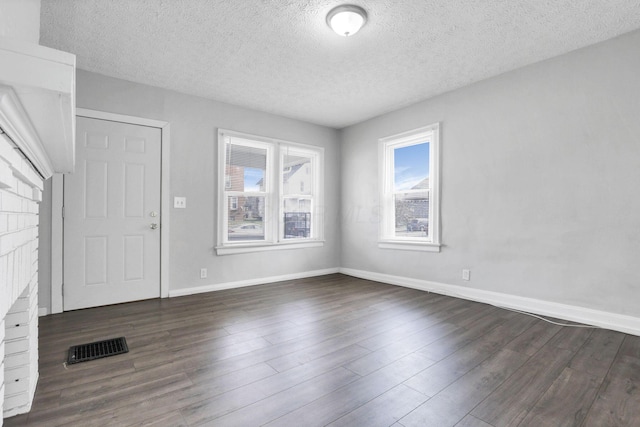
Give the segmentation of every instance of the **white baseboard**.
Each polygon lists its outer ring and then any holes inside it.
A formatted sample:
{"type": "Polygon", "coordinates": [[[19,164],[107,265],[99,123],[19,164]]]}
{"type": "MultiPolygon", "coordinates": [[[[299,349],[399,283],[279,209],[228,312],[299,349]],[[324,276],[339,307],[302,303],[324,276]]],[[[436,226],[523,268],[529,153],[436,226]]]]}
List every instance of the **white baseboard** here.
{"type": "Polygon", "coordinates": [[[470,300],[489,304],[500,307],[508,308],[600,327],[640,336],[640,318],[581,307],[483,290],[404,277],[347,268],[341,268],[340,273],[351,276],[379,282],[401,286],[470,300]]]}
{"type": "MultiPolygon", "coordinates": [[[[169,290],[169,297],[175,297],[271,283],[339,273],[365,279],[474,301],[492,305],[566,320],[600,327],[640,336],[640,318],[565,304],[501,293],[423,280],[347,268],[333,268],[328,269],[230,282],[173,290],[169,290]]],[[[40,308],[39,315],[46,315],[46,309],[40,308]]]]}
{"type": "Polygon", "coordinates": [[[47,316],[49,313],[48,308],[39,307],[38,310],[38,316],[40,317],[47,316]]]}
{"type": "Polygon", "coordinates": [[[341,269],[337,268],[330,269],[327,269],[298,273],[252,279],[240,281],[229,282],[182,289],[170,290],[169,293],[169,297],[176,297],[229,289],[245,287],[277,282],[325,275],[339,273],[341,269]]]}

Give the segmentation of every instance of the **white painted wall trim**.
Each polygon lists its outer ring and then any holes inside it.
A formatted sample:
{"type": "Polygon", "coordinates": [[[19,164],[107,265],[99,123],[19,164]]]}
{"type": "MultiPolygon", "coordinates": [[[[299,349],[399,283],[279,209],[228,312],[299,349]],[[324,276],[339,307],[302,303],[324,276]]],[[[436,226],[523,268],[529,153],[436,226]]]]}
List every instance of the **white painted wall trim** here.
{"type": "Polygon", "coordinates": [[[63,200],[63,174],[53,174],[52,179],[51,228],[51,313],[61,313],[63,310],[63,220],[62,216],[63,200]]]}
{"type": "MultiPolygon", "coordinates": [[[[171,210],[170,197],[170,128],[169,122],[80,108],[76,108],[76,116],[113,121],[157,128],[161,129],[161,138],[162,144],[161,157],[161,255],[160,296],[164,298],[169,297],[170,264],[169,260],[170,248],[170,214],[171,210]]],[[[62,256],[63,238],[61,213],[63,202],[63,184],[57,184],[54,179],[52,187],[52,276],[52,313],[61,313],[63,309],[62,269],[63,263],[62,256]],[[54,274],[59,268],[60,280],[58,283],[54,274]],[[58,222],[58,212],[61,216],[58,222]]]]}
{"type": "Polygon", "coordinates": [[[38,307],[38,317],[41,317],[46,316],[50,313],[48,313],[48,310],[49,309],[40,307],[39,309],[38,307]]]}
{"type": "Polygon", "coordinates": [[[162,129],[170,124],[168,122],[144,118],[101,111],[83,108],[76,108],[76,116],[112,121],[158,128],[162,129]]]}
{"type": "Polygon", "coordinates": [[[341,269],[337,268],[333,268],[329,269],[317,270],[312,271],[276,276],[258,278],[224,283],[214,284],[196,287],[181,289],[170,291],[169,297],[176,297],[203,293],[215,291],[259,285],[283,281],[300,279],[339,273],[341,269]]]}
{"type": "Polygon", "coordinates": [[[459,286],[404,277],[340,267],[340,273],[355,277],[395,285],[489,304],[500,307],[513,309],[550,317],[558,318],[640,336],[640,318],[581,307],[530,298],[459,286]]]}

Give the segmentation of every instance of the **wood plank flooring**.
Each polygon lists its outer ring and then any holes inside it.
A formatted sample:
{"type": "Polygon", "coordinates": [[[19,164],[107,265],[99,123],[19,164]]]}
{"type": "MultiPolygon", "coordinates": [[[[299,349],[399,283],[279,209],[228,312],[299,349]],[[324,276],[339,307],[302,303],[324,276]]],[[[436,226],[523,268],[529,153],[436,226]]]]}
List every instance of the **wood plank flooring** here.
{"type": "Polygon", "coordinates": [[[424,426],[491,427],[514,426],[640,426],[640,338],[608,330],[561,327],[524,315],[473,302],[362,280],[339,274],[170,299],[145,301],[71,312],[40,318],[40,379],[31,413],[3,420],[6,427],[79,425],[86,426],[424,426]],[[68,346],[125,335],[131,352],[125,354],[65,367],[68,346]]]}

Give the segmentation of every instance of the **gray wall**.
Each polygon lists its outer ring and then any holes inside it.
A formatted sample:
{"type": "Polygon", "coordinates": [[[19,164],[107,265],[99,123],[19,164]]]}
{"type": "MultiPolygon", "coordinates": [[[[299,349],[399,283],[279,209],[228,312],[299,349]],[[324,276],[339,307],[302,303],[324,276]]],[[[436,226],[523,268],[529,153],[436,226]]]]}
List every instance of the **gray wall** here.
{"type": "Polygon", "coordinates": [[[640,31],[502,75],[342,130],[342,267],[351,268],[523,296],[640,317],[638,260],[640,255],[640,53],[640,31]],[[378,216],[377,139],[436,122],[442,123],[442,252],[432,253],[387,250],[377,248],[378,216]],[[461,281],[461,269],[471,268],[471,282],[461,281]]]}
{"type": "MultiPolygon", "coordinates": [[[[339,135],[336,130],[183,94],[78,70],[77,79],[77,107],[171,122],[171,197],[184,195],[187,199],[187,209],[172,209],[170,227],[170,290],[174,290],[340,267],[339,213],[339,135]],[[326,168],[325,181],[325,210],[326,219],[324,247],[295,250],[284,250],[260,253],[217,256],[214,251],[216,243],[216,184],[217,131],[218,127],[269,137],[324,147],[326,168]],[[200,279],[200,268],[208,268],[208,279],[200,279]]],[[[51,220],[43,216],[42,221],[51,220]]]]}
{"type": "Polygon", "coordinates": [[[171,178],[172,194],[189,198],[187,210],[171,210],[171,290],[341,266],[349,268],[439,282],[574,305],[640,317],[637,296],[640,278],[635,266],[640,249],[640,90],[640,31],[493,78],[339,131],[186,95],[78,71],[78,106],[172,122],[171,178]],[[215,252],[215,133],[217,126],[326,147],[326,244],[324,248],[216,257],[215,252]],[[442,125],[442,252],[437,254],[378,249],[378,138],[441,121],[442,125]],[[471,268],[471,282],[461,281],[461,268],[471,268]],[[199,268],[208,267],[210,279],[199,280],[199,268]]]}
{"type": "Polygon", "coordinates": [[[41,0],[0,0],[0,37],[4,37],[16,39],[36,44],[39,44],[40,34],[40,16],[41,0]]]}

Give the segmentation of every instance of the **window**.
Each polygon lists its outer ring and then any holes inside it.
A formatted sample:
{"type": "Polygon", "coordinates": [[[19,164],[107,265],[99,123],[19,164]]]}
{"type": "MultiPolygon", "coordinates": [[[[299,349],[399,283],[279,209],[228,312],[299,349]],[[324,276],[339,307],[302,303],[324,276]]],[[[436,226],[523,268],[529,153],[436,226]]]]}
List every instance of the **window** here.
{"type": "Polygon", "coordinates": [[[381,205],[380,248],[386,248],[431,251],[439,251],[440,244],[439,227],[439,124],[434,125],[385,138],[380,140],[381,175],[381,205]]]}
{"type": "Polygon", "coordinates": [[[221,130],[219,134],[219,177],[221,184],[219,195],[218,254],[261,251],[287,247],[322,246],[323,224],[320,210],[322,194],[320,185],[322,172],[323,148],[316,147],[221,130]]]}

